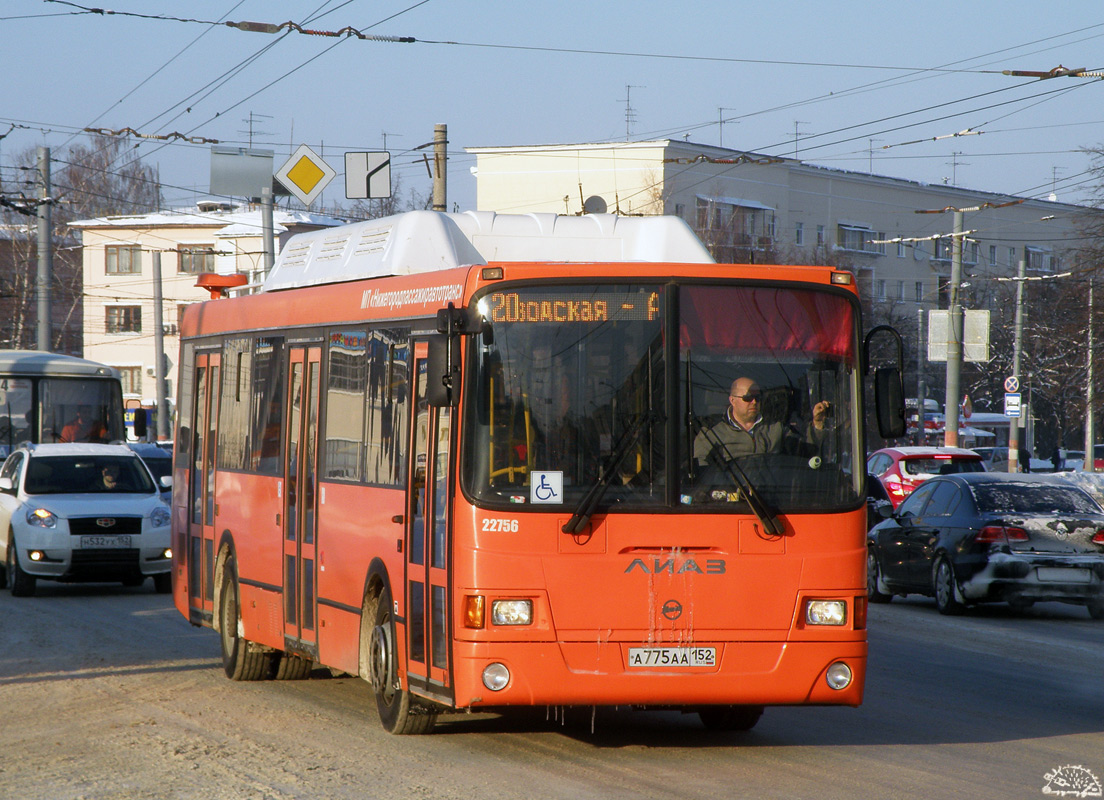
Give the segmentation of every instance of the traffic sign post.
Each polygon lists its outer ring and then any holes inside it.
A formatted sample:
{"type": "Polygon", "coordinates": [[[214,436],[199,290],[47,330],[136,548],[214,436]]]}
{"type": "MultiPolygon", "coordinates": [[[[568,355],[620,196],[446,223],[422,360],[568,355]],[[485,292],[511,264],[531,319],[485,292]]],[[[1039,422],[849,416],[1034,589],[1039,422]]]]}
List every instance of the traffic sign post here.
{"type": "Polygon", "coordinates": [[[346,198],[351,200],[362,199],[383,199],[391,196],[390,167],[390,152],[347,152],[345,158],[346,198]]]}
{"type": "Polygon", "coordinates": [[[1004,388],[1007,393],[1015,393],[1019,392],[1019,381],[1018,377],[1013,375],[1006,378],[1004,382],[1004,388]]]}
{"type": "Polygon", "coordinates": [[[1019,392],[1014,393],[1010,392],[1005,394],[1004,399],[1004,415],[1011,418],[1020,418],[1022,409],[1021,399],[1023,398],[1019,392]]]}
{"type": "Polygon", "coordinates": [[[283,185],[307,207],[312,203],[336,175],[336,171],[306,145],[301,145],[275,175],[276,179],[283,185]]]}

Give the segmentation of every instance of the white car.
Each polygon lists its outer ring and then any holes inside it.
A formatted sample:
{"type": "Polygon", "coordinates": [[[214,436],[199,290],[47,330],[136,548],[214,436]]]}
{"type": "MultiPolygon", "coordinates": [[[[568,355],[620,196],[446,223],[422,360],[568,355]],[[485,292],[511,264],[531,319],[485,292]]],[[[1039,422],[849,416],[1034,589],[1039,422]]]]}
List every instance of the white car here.
{"type": "Polygon", "coordinates": [[[0,467],[0,544],[5,554],[4,579],[14,596],[33,595],[37,579],[64,581],[116,581],[135,586],[152,576],[156,592],[171,593],[170,511],[148,468],[134,451],[124,445],[88,444],[42,444],[17,447],[0,467]]]}

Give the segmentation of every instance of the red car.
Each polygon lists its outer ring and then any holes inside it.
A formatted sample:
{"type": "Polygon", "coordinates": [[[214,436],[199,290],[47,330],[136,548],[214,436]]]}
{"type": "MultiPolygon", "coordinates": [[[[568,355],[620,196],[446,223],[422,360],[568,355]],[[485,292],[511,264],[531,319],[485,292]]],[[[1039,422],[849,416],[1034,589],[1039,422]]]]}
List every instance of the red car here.
{"type": "Polygon", "coordinates": [[[960,448],[916,446],[904,446],[879,449],[868,457],[867,472],[880,480],[895,508],[925,480],[934,476],[965,472],[985,472],[986,468],[980,455],[971,450],[960,448]]]}

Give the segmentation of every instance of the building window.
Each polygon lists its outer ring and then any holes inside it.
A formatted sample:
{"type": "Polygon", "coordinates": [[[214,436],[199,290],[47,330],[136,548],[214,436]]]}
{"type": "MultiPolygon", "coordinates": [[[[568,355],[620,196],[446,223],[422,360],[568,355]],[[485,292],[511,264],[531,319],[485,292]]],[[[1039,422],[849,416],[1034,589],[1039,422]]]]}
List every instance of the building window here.
{"type": "Polygon", "coordinates": [[[915,298],[915,302],[919,303],[923,302],[924,298],[924,285],[923,281],[916,281],[914,285],[915,298]]]}
{"type": "Polygon", "coordinates": [[[906,245],[902,240],[897,243],[897,258],[904,258],[906,255],[906,245]]]}
{"type": "Polygon", "coordinates": [[[108,306],[106,310],[106,333],[140,333],[142,329],[141,322],[141,306],[108,306]]]}
{"type": "Polygon", "coordinates": [[[795,246],[803,246],[804,244],[803,223],[798,221],[795,225],[795,246]]]}
{"type": "Polygon", "coordinates": [[[1054,270],[1051,254],[1042,249],[1031,246],[1025,247],[1026,268],[1030,270],[1037,271],[1049,272],[1054,270]]]}
{"type": "Polygon", "coordinates": [[[1018,266],[1017,252],[1015,247],[1008,247],[1008,266],[1013,267],[1018,266]]]}
{"type": "Polygon", "coordinates": [[[876,299],[882,301],[886,299],[886,279],[877,279],[875,282],[875,287],[876,299]]]}
{"type": "Polygon", "coordinates": [[[904,280],[897,280],[895,299],[899,301],[903,301],[905,296],[904,284],[904,280]]]}
{"type": "Polygon", "coordinates": [[[105,249],[106,263],[106,274],[141,274],[141,247],[132,245],[107,245],[105,249]]]}
{"type": "Polygon", "coordinates": [[[178,251],[179,255],[179,272],[187,274],[197,274],[215,271],[215,255],[213,245],[201,244],[195,245],[180,246],[178,251]]]}
{"type": "Polygon", "coordinates": [[[990,266],[996,266],[997,256],[997,245],[989,245],[989,262],[990,266]]]}
{"type": "Polygon", "coordinates": [[[116,366],[115,368],[120,372],[121,376],[122,391],[124,395],[141,395],[142,389],[142,368],[135,366],[116,366]]]}
{"type": "Polygon", "coordinates": [[[816,246],[823,246],[825,243],[825,227],[822,225],[817,225],[816,234],[816,246]]]}
{"type": "Polygon", "coordinates": [[[884,233],[875,232],[868,228],[848,225],[839,225],[837,229],[837,241],[839,249],[856,252],[885,255],[884,233]]]}

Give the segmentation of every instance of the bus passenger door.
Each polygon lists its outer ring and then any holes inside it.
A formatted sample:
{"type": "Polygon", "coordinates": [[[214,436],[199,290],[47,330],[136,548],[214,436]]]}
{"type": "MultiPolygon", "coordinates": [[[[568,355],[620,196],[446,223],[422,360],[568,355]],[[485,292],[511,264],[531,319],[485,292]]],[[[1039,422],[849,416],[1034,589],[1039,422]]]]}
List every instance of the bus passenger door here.
{"type": "Polygon", "coordinates": [[[213,611],[214,585],[215,515],[214,477],[219,395],[219,378],[221,353],[197,353],[195,371],[196,399],[191,420],[187,421],[193,438],[191,472],[189,481],[188,570],[189,605],[209,618],[213,611]]]}
{"type": "Polygon", "coordinates": [[[316,506],[319,391],[321,348],[291,347],[289,351],[289,378],[287,388],[287,441],[284,470],[286,487],[283,520],[284,637],[294,650],[304,650],[316,656],[316,506]]]}
{"type": "Polygon", "coordinates": [[[450,655],[449,636],[451,613],[449,598],[449,486],[450,466],[449,449],[452,408],[431,408],[426,401],[427,371],[427,345],[419,341],[415,346],[414,373],[416,377],[410,466],[411,472],[408,483],[406,541],[406,609],[407,670],[410,687],[416,693],[445,700],[452,700],[449,660],[450,655]]]}

